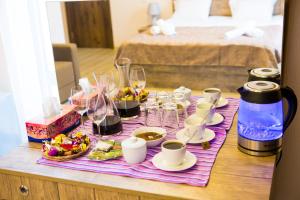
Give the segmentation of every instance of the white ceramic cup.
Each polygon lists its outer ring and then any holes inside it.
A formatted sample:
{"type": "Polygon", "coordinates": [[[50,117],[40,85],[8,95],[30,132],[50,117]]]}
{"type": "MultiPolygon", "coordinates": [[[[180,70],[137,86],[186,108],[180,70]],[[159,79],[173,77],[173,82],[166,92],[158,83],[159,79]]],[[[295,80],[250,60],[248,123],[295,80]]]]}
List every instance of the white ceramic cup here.
{"type": "Polygon", "coordinates": [[[203,95],[205,99],[206,102],[208,102],[212,103],[217,100],[218,103],[218,101],[221,97],[222,92],[221,91],[220,89],[216,88],[207,88],[203,90],[203,95]]]}
{"type": "Polygon", "coordinates": [[[161,146],[163,158],[167,165],[171,165],[176,166],[180,165],[183,161],[186,153],[186,145],[182,142],[178,140],[168,140],[164,142],[163,142],[161,146]],[[175,149],[171,149],[167,147],[167,143],[168,145],[170,143],[179,143],[182,145],[181,148],[175,149]]]}
{"type": "Polygon", "coordinates": [[[191,140],[197,140],[202,139],[205,131],[205,123],[202,118],[201,118],[195,114],[192,115],[188,117],[188,118],[184,120],[184,126],[186,130],[186,136],[190,138],[191,137],[190,141],[191,140]]]}
{"type": "Polygon", "coordinates": [[[210,123],[212,120],[214,116],[215,112],[215,108],[212,103],[204,102],[197,104],[196,109],[196,115],[201,118],[202,118],[202,119],[206,117],[205,123],[210,123]]]}

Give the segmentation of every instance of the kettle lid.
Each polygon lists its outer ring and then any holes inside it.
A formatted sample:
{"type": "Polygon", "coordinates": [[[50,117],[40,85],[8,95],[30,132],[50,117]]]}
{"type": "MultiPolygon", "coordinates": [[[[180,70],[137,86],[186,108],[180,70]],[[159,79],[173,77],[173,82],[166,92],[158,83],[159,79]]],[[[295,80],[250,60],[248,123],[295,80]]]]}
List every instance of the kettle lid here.
{"type": "Polygon", "coordinates": [[[280,86],[276,83],[269,81],[251,81],[246,83],[245,83],[243,87],[240,91],[241,97],[242,99],[248,102],[260,104],[265,104],[274,103],[279,101],[282,99],[280,86]]]}
{"type": "Polygon", "coordinates": [[[244,84],[244,89],[252,92],[256,92],[260,93],[267,92],[276,91],[280,90],[280,86],[276,83],[268,81],[251,81],[244,84]]]}
{"type": "Polygon", "coordinates": [[[250,72],[250,74],[256,77],[265,78],[275,78],[280,77],[280,71],[278,69],[274,68],[255,68],[257,69],[252,69],[250,72]]]}

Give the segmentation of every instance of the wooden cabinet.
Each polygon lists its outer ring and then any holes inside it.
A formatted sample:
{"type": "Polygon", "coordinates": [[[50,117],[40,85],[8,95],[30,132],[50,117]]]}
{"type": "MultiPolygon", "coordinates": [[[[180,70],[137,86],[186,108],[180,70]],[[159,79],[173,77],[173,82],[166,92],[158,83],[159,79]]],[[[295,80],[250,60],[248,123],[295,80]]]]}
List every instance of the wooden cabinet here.
{"type": "Polygon", "coordinates": [[[114,191],[102,190],[70,184],[52,182],[38,179],[30,177],[17,176],[13,175],[0,174],[0,200],[64,200],[126,200],[155,200],[151,199],[145,198],[135,195],[119,192],[114,191]]]}
{"type": "Polygon", "coordinates": [[[1,185],[0,190],[0,199],[15,200],[24,200],[28,199],[39,200],[55,200],[59,199],[57,184],[53,182],[38,180],[40,179],[29,178],[11,175],[0,174],[0,181],[1,185]]]}

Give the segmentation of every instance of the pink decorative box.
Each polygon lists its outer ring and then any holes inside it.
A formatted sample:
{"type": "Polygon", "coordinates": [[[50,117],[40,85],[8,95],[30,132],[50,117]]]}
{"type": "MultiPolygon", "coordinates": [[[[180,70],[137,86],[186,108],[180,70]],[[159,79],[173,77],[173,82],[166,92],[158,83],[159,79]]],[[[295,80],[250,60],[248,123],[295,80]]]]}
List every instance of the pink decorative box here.
{"type": "Polygon", "coordinates": [[[66,133],[70,131],[76,127],[80,124],[80,115],[73,109],[77,106],[71,105],[62,105],[62,109],[61,114],[58,115],[47,119],[39,118],[28,121],[26,124],[27,133],[29,141],[36,142],[41,142],[45,140],[49,140],[53,137],[60,133],[66,133]]]}

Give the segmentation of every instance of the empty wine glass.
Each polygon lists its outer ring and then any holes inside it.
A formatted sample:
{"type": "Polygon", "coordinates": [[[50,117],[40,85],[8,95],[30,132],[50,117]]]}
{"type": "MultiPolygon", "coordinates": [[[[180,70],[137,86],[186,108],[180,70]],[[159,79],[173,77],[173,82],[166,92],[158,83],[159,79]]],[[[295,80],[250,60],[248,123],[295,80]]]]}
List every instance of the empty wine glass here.
{"type": "Polygon", "coordinates": [[[92,98],[94,99],[90,100],[87,111],[88,118],[93,121],[93,131],[94,135],[98,135],[101,136],[101,123],[105,118],[107,114],[107,107],[105,98],[103,94],[102,93],[98,93],[97,98],[92,98]]]}
{"type": "Polygon", "coordinates": [[[81,86],[77,85],[71,89],[71,97],[69,98],[70,104],[75,105],[76,105],[75,109],[77,113],[79,113],[81,117],[81,124],[83,124],[83,115],[87,112],[87,108],[89,103],[89,100],[88,95],[86,95],[81,86]]]}
{"type": "Polygon", "coordinates": [[[135,66],[130,69],[130,73],[129,78],[130,85],[137,93],[138,94],[145,88],[146,84],[146,78],[144,68],[140,66],[135,66]]]}

